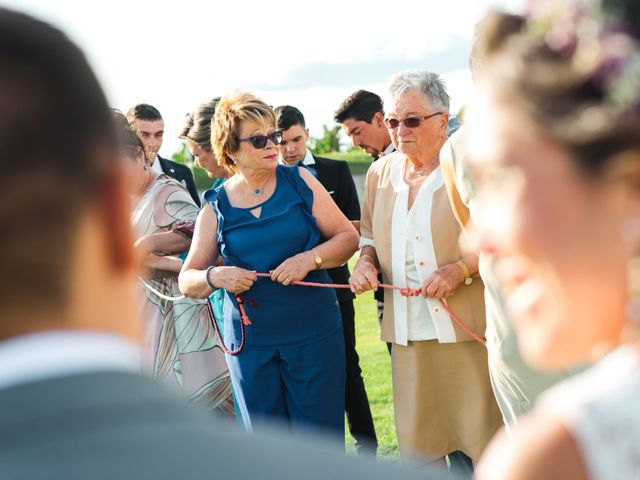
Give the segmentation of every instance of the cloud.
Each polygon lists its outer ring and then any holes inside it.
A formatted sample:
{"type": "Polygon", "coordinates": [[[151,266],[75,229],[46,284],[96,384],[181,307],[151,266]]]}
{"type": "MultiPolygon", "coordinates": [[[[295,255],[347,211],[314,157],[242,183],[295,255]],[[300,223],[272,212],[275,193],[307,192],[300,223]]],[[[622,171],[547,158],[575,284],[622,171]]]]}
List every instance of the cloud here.
{"type": "Polygon", "coordinates": [[[381,83],[386,83],[393,74],[410,69],[425,69],[441,74],[452,71],[467,68],[470,45],[469,40],[458,37],[452,37],[444,44],[444,48],[410,57],[385,53],[377,58],[360,62],[355,61],[347,63],[308,62],[286,73],[278,79],[268,83],[259,83],[249,86],[248,89],[266,91],[287,89],[301,89],[319,87],[334,87],[338,88],[381,83]]]}

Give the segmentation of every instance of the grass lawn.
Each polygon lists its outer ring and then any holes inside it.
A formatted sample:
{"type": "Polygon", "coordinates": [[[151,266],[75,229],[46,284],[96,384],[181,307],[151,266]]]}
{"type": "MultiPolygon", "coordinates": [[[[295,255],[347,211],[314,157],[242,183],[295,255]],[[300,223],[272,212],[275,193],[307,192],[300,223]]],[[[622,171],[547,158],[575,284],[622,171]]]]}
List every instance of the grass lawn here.
{"type": "Polygon", "coordinates": [[[366,174],[367,171],[372,162],[372,158],[364,152],[358,149],[352,149],[345,152],[333,152],[319,155],[329,158],[346,161],[349,165],[350,170],[352,175],[366,174]]]}
{"type": "MultiPolygon", "coordinates": [[[[355,301],[356,341],[356,345],[360,360],[360,364],[372,412],[379,445],[378,454],[380,459],[399,460],[399,454],[396,437],[392,397],[391,374],[391,360],[385,344],[379,339],[379,326],[377,318],[377,307],[371,291],[357,297],[355,301]]],[[[354,441],[348,432],[347,426],[346,438],[347,450],[351,452],[355,450],[354,441]]],[[[350,263],[350,269],[354,264],[353,260],[350,263]]]]}

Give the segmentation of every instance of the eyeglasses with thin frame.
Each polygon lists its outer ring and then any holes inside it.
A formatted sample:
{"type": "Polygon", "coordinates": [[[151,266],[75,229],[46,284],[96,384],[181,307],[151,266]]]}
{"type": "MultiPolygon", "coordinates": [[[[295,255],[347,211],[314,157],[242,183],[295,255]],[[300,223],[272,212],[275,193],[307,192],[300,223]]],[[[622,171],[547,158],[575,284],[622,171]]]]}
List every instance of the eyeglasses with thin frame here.
{"type": "Polygon", "coordinates": [[[443,112],[437,112],[428,116],[418,117],[412,116],[401,120],[396,118],[390,117],[384,119],[385,125],[390,129],[394,129],[398,128],[401,122],[405,127],[412,129],[419,127],[422,121],[427,120],[432,117],[445,113],[443,112]]]}
{"type": "Polygon", "coordinates": [[[247,141],[251,142],[252,146],[257,149],[262,149],[266,147],[268,140],[270,140],[274,145],[278,145],[282,143],[282,131],[276,131],[269,135],[259,135],[248,137],[238,139],[239,142],[243,142],[247,141]]]}

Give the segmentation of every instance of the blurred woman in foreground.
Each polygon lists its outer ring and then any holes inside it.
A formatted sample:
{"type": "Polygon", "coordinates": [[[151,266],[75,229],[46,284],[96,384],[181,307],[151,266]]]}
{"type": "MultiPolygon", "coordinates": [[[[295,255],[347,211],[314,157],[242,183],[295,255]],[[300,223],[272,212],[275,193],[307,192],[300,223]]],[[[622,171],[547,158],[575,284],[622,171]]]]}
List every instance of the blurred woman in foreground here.
{"type": "Polygon", "coordinates": [[[598,363],[588,371],[558,385],[542,396],[536,409],[515,430],[513,439],[497,439],[478,466],[478,479],[638,479],[640,451],[640,349],[637,330],[640,318],[639,260],[640,250],[640,105],[640,5],[633,1],[577,2],[533,2],[526,30],[504,41],[499,35],[503,18],[499,14],[484,35],[491,52],[479,83],[479,94],[469,111],[470,145],[478,188],[479,248],[500,258],[499,272],[524,356],[535,366],[556,370],[597,358],[598,363]]]}

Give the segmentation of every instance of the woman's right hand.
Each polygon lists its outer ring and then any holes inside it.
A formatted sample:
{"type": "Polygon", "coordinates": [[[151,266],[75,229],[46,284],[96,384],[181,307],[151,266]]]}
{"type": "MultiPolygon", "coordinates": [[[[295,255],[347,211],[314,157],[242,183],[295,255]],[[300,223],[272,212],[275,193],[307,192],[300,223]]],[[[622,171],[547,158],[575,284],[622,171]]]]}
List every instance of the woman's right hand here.
{"type": "Polygon", "coordinates": [[[349,279],[349,283],[351,291],[356,294],[360,294],[370,290],[377,290],[378,286],[378,273],[376,267],[368,256],[366,257],[361,257],[358,261],[349,279]]]}
{"type": "Polygon", "coordinates": [[[239,294],[249,290],[257,279],[256,272],[232,266],[222,266],[220,267],[216,267],[209,272],[209,280],[215,287],[224,289],[235,294],[239,294]]]}

